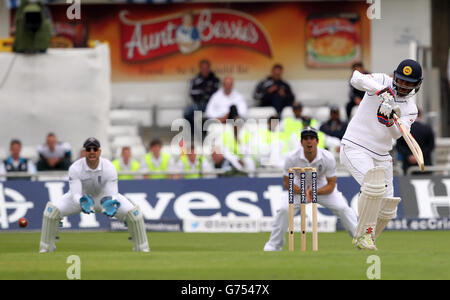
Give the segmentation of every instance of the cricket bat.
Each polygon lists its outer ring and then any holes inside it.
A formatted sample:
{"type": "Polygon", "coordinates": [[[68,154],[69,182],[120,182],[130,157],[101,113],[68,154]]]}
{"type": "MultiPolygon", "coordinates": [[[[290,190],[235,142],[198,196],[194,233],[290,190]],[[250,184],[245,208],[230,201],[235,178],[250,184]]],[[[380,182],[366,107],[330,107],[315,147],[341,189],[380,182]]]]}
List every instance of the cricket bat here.
{"type": "Polygon", "coordinates": [[[420,147],[417,142],[407,129],[402,123],[399,117],[394,113],[393,116],[394,121],[396,125],[399,129],[403,137],[410,149],[417,162],[420,167],[422,172],[424,171],[424,160],[422,151],[420,147]]]}

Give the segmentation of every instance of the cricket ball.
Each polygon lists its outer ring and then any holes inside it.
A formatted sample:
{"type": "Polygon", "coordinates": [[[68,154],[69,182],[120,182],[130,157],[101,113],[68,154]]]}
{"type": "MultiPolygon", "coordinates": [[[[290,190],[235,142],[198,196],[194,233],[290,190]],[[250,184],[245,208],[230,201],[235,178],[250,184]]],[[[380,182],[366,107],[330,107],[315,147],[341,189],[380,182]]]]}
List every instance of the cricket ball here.
{"type": "Polygon", "coordinates": [[[18,220],[18,224],[19,226],[24,228],[25,227],[28,225],[28,220],[25,218],[21,218],[18,220]]]}

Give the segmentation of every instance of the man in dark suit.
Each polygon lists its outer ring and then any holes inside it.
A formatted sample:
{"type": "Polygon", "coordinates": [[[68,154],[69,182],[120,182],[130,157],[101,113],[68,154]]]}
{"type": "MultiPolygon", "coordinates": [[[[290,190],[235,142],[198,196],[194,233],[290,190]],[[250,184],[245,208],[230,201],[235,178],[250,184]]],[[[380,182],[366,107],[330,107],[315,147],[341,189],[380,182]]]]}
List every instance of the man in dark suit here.
{"type": "MultiPolygon", "coordinates": [[[[421,121],[421,112],[419,108],[417,120],[412,124],[410,132],[414,138],[415,138],[422,150],[424,159],[424,165],[432,165],[432,152],[435,147],[435,136],[432,127],[426,124],[421,121]]],[[[402,160],[402,168],[405,175],[409,167],[417,165],[417,162],[404,139],[402,138],[398,139],[396,147],[397,150],[401,156],[402,160]]],[[[424,174],[419,172],[415,172],[412,174],[424,174]]]]}
{"type": "MultiPolygon", "coordinates": [[[[350,84],[349,96],[349,100],[347,104],[346,105],[346,110],[347,118],[348,122],[351,118],[352,116],[352,111],[354,107],[359,105],[363,98],[365,93],[364,91],[361,91],[355,88],[350,84]]],[[[355,70],[357,70],[363,74],[368,74],[368,73],[364,68],[363,64],[360,62],[357,63],[353,64],[352,69],[352,75],[355,70]]]]}
{"type": "Polygon", "coordinates": [[[295,99],[295,96],[292,91],[290,85],[286,81],[282,80],[283,66],[279,64],[275,64],[272,68],[270,76],[259,82],[253,94],[253,98],[259,102],[259,106],[263,107],[266,106],[271,106],[275,108],[278,115],[281,115],[282,110],[287,106],[292,106],[295,99]]]}

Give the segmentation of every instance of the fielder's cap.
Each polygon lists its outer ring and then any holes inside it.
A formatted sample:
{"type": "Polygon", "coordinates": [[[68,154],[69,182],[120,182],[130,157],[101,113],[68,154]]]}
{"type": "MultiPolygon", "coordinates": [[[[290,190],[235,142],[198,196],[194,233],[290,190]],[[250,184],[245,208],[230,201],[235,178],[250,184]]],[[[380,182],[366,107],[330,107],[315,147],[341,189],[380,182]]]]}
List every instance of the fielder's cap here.
{"type": "Polygon", "coordinates": [[[314,128],[310,127],[305,127],[301,132],[301,139],[303,139],[308,136],[317,138],[318,140],[318,134],[316,130],[314,128]]]}
{"type": "Polygon", "coordinates": [[[394,73],[396,77],[397,78],[410,82],[416,83],[422,80],[422,70],[421,66],[417,61],[410,59],[404,59],[398,66],[394,73]]]}
{"type": "Polygon", "coordinates": [[[90,146],[94,146],[100,148],[100,143],[96,138],[92,137],[89,138],[84,142],[83,147],[86,148],[90,146]]]}

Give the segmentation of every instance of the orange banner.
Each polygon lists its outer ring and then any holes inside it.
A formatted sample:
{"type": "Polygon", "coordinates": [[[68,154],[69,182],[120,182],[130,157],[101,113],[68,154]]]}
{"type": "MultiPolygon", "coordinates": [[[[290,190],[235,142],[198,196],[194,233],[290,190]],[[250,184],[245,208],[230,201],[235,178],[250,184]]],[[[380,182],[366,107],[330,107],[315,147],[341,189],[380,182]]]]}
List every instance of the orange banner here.
{"type": "Polygon", "coordinates": [[[271,54],[270,44],[262,26],[248,15],[231,10],[223,9],[205,9],[194,12],[189,11],[182,14],[171,15],[160,19],[153,19],[138,21],[132,21],[128,19],[129,12],[125,10],[120,12],[121,57],[124,62],[134,62],[157,59],[166,55],[179,52],[183,54],[189,54],[198,50],[202,47],[213,46],[225,46],[246,47],[262,54],[270,58],[271,54]]]}
{"type": "MultiPolygon", "coordinates": [[[[337,2],[231,3],[227,4],[215,3],[170,4],[164,5],[82,5],[82,22],[88,30],[89,39],[108,41],[111,48],[112,80],[116,82],[127,81],[171,81],[186,80],[198,71],[197,66],[200,59],[209,59],[215,72],[220,76],[230,75],[239,80],[258,80],[267,75],[273,63],[281,63],[285,68],[284,77],[291,79],[343,79],[349,76],[350,66],[357,61],[362,61],[370,70],[370,21],[366,16],[368,5],[363,1],[337,2]]],[[[61,22],[66,20],[64,7],[51,6],[54,21],[61,22]]]]}

